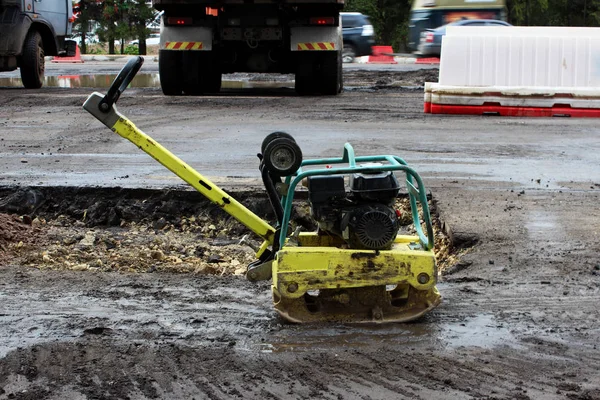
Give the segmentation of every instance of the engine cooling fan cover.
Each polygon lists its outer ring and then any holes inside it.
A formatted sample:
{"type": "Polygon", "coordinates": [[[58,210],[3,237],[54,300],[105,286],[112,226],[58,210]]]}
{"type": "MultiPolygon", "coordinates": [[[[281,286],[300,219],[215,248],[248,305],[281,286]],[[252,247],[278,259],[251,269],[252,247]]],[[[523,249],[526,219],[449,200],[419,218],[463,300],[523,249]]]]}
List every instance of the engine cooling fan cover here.
{"type": "Polygon", "coordinates": [[[394,209],[390,207],[380,204],[373,204],[369,205],[362,205],[352,210],[347,214],[342,229],[347,232],[348,242],[352,248],[365,249],[381,250],[390,248],[396,237],[399,229],[399,225],[398,218],[394,209]]]}

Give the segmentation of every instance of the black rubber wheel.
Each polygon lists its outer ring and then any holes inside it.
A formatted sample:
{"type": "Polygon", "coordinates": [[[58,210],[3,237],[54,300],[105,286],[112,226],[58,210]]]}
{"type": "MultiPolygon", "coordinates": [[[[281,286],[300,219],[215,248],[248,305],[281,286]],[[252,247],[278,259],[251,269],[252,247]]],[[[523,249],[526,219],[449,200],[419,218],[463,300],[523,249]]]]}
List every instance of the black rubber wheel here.
{"type": "Polygon", "coordinates": [[[159,75],[161,87],[164,95],[171,96],[177,96],[182,95],[183,88],[182,90],[183,83],[181,79],[181,55],[179,51],[163,50],[159,50],[159,75]]]}
{"type": "Polygon", "coordinates": [[[336,95],[341,92],[341,62],[342,58],[340,52],[336,51],[337,52],[325,52],[323,53],[320,61],[319,88],[320,93],[324,95],[336,95]]]}
{"type": "Polygon", "coordinates": [[[342,53],[339,51],[324,51],[322,52],[313,52],[318,54],[311,54],[304,58],[298,64],[295,77],[295,90],[300,95],[336,95],[340,93],[343,87],[342,66],[342,53]]]}
{"type": "Polygon", "coordinates": [[[45,61],[45,55],[42,38],[38,31],[33,30],[28,32],[24,44],[20,62],[20,71],[22,82],[25,88],[36,89],[42,87],[44,81],[45,61]]]}
{"type": "Polygon", "coordinates": [[[300,95],[305,95],[312,94],[316,91],[314,61],[312,58],[299,63],[295,75],[295,89],[296,93],[300,95]]]}
{"type": "Polygon", "coordinates": [[[216,93],[220,92],[221,86],[221,73],[217,74],[213,71],[208,72],[204,72],[204,76],[198,76],[196,80],[192,83],[188,83],[184,89],[184,93],[187,95],[195,96],[207,94],[212,93],[216,93]]]}
{"type": "Polygon", "coordinates": [[[292,135],[289,134],[285,132],[280,131],[276,131],[269,134],[265,137],[261,145],[261,154],[264,154],[267,146],[269,143],[275,139],[282,138],[286,138],[291,140],[295,142],[295,140],[292,135]]]}
{"type": "Polygon", "coordinates": [[[201,95],[209,93],[218,93],[221,87],[222,76],[218,65],[215,61],[215,55],[211,52],[202,52],[194,51],[183,53],[183,78],[185,81],[183,92],[187,95],[201,95]]]}
{"type": "Polygon", "coordinates": [[[343,92],[344,87],[343,76],[343,67],[342,54],[343,53],[339,52],[338,69],[338,77],[339,81],[338,86],[338,94],[343,92]]]}
{"type": "Polygon", "coordinates": [[[277,176],[289,176],[296,172],[301,165],[302,161],[302,153],[300,148],[295,141],[285,138],[279,138],[271,141],[266,147],[264,154],[264,163],[269,172],[277,176]]]}
{"type": "Polygon", "coordinates": [[[207,75],[205,83],[205,93],[216,93],[220,92],[222,83],[222,76],[221,72],[216,70],[214,65],[213,68],[207,75]]]}
{"type": "Polygon", "coordinates": [[[314,91],[312,83],[310,77],[296,75],[295,82],[295,90],[297,94],[302,95],[308,95],[313,93],[314,91]]]}

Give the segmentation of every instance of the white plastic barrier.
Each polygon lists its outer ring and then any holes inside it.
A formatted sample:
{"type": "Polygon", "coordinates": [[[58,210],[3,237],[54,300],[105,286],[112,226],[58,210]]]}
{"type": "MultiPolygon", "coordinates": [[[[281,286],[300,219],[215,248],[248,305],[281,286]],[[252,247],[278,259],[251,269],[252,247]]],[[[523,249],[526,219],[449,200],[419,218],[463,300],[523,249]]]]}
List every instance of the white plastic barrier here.
{"type": "Polygon", "coordinates": [[[445,104],[474,106],[487,103],[494,103],[499,107],[551,107],[555,104],[575,108],[600,109],[600,28],[546,27],[465,27],[449,26],[442,43],[442,52],[438,84],[426,84],[425,110],[431,109],[427,104],[445,104]]]}
{"type": "Polygon", "coordinates": [[[478,106],[491,103],[496,103],[501,106],[524,107],[553,107],[567,105],[574,108],[599,108],[600,88],[558,88],[554,89],[529,87],[504,87],[500,86],[488,87],[468,87],[446,86],[435,83],[426,83],[425,101],[434,104],[461,105],[478,106]]]}
{"type": "Polygon", "coordinates": [[[439,83],[443,85],[462,86],[536,86],[559,87],[600,87],[600,28],[544,27],[458,27],[450,26],[443,40],[439,83]]]}

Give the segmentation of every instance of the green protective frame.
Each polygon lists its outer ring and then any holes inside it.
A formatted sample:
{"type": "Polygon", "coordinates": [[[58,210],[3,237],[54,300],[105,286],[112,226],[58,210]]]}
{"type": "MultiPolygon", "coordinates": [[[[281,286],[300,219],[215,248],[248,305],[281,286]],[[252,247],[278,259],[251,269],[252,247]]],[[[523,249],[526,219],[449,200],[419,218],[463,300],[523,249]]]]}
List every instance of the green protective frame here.
{"type": "Polygon", "coordinates": [[[369,156],[356,157],[352,145],[347,142],[344,146],[344,152],[342,158],[333,158],[304,160],[295,175],[286,177],[287,194],[282,197],[281,201],[284,211],[280,234],[280,242],[283,246],[286,242],[286,238],[292,210],[292,204],[296,187],[305,177],[319,175],[346,175],[358,172],[370,172],[401,171],[405,172],[413,222],[422,248],[430,251],[434,245],[434,233],[425,188],[422,180],[418,173],[414,170],[400,157],[391,155],[369,156]],[[305,170],[301,168],[307,166],[329,165],[332,164],[348,164],[347,167],[305,170]],[[424,233],[420,222],[417,202],[421,204],[423,217],[426,229],[426,234],[424,233]],[[379,166],[357,166],[357,164],[366,162],[387,162],[379,166]],[[416,180],[417,186],[413,185],[416,180]]]}

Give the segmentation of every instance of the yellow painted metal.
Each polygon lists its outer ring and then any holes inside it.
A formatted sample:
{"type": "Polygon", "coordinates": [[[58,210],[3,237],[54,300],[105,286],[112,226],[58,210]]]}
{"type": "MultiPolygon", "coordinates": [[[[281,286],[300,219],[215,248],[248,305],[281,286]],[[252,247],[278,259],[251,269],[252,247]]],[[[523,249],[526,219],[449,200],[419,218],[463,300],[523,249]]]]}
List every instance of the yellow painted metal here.
{"type": "Polygon", "coordinates": [[[437,289],[433,287],[427,290],[417,290],[408,285],[399,285],[392,290],[388,290],[386,286],[372,286],[370,287],[333,289],[321,290],[318,296],[314,296],[307,294],[299,298],[290,298],[284,297],[273,287],[273,300],[276,311],[284,318],[289,321],[299,323],[325,322],[348,323],[387,323],[406,322],[416,320],[439,305],[441,301],[441,296],[437,289]]]}
{"type": "MultiPolygon", "coordinates": [[[[190,166],[140,130],[133,123],[127,119],[120,117],[111,129],[116,133],[128,140],[152,157],[161,164],[174,173],[228,213],[270,244],[273,244],[275,229],[263,220],[195,170],[190,166]]],[[[264,252],[264,243],[259,252],[264,252]]]]}
{"type": "MultiPolygon", "coordinates": [[[[346,243],[343,239],[337,236],[321,235],[317,234],[313,232],[302,232],[299,234],[298,241],[300,246],[325,247],[340,247],[345,245],[346,243]]],[[[398,235],[395,239],[394,243],[419,243],[419,237],[410,235],[398,235]]]]}
{"type": "Polygon", "coordinates": [[[273,243],[265,239],[259,249],[256,253],[256,257],[260,259],[263,254],[268,248],[268,247],[273,243]]]}
{"type": "MultiPolygon", "coordinates": [[[[313,290],[368,287],[373,286],[407,284],[417,290],[424,291],[434,288],[437,278],[437,269],[433,251],[414,250],[409,246],[411,242],[418,242],[418,238],[400,237],[399,241],[395,242],[391,250],[380,251],[349,249],[330,247],[286,246],[280,249],[273,264],[273,286],[282,297],[291,298],[298,298],[308,291],[313,290]]],[[[300,239],[300,244],[304,238],[306,243],[315,243],[324,238],[309,234],[300,239]]]]}

